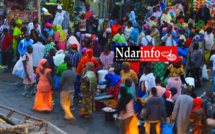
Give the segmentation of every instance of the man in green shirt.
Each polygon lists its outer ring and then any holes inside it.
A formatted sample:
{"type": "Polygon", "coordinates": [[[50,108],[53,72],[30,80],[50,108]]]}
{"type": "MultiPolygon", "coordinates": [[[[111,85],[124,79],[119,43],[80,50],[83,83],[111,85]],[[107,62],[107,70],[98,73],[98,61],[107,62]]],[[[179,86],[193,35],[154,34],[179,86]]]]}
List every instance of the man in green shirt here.
{"type": "Polygon", "coordinates": [[[67,64],[69,61],[69,57],[67,56],[65,56],[64,61],[64,63],[62,63],[58,66],[57,71],[58,72],[56,72],[59,77],[60,75],[60,80],[64,71],[65,72],[67,69],[67,64]]]}

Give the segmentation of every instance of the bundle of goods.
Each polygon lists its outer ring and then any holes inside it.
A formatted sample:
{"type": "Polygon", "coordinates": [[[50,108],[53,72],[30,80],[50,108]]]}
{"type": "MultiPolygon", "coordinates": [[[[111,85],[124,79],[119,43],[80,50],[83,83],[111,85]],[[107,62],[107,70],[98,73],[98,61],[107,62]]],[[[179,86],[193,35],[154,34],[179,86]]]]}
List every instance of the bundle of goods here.
{"type": "Polygon", "coordinates": [[[200,8],[202,2],[203,4],[205,2],[205,0],[193,0],[193,11],[194,11],[198,12],[200,8]]]}

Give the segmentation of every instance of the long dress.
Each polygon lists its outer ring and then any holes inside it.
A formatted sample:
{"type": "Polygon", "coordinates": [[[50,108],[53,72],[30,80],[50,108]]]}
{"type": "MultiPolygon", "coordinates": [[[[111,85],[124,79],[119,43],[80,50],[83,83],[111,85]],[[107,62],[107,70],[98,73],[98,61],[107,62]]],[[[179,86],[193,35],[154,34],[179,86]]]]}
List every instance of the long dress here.
{"type": "Polygon", "coordinates": [[[189,116],[192,109],[193,103],[193,98],[187,95],[179,95],[177,99],[175,104],[173,112],[172,119],[176,119],[177,134],[186,134],[188,129],[190,120],[189,116]]]}
{"type": "Polygon", "coordinates": [[[95,112],[95,101],[94,94],[93,90],[96,89],[97,85],[97,81],[95,73],[92,71],[87,71],[85,75],[83,77],[81,85],[81,91],[83,95],[82,102],[80,108],[80,114],[83,115],[90,115],[95,112]],[[90,80],[90,84],[89,89],[85,80],[85,78],[89,78],[90,80]]]}
{"type": "Polygon", "coordinates": [[[42,73],[41,73],[39,69],[37,69],[36,72],[40,75],[39,82],[37,86],[37,92],[35,98],[35,103],[33,109],[36,111],[51,111],[53,109],[52,100],[52,86],[49,82],[47,77],[47,73],[51,72],[51,69],[46,69],[43,75],[42,73]]]}
{"type": "MultiPolygon", "coordinates": [[[[54,37],[54,40],[57,41],[58,41],[57,47],[58,46],[60,50],[65,50],[66,46],[66,39],[63,41],[60,40],[61,36],[60,38],[61,35],[60,32],[57,32],[54,37]]],[[[67,37],[67,32],[64,31],[66,35],[67,37]]]]}

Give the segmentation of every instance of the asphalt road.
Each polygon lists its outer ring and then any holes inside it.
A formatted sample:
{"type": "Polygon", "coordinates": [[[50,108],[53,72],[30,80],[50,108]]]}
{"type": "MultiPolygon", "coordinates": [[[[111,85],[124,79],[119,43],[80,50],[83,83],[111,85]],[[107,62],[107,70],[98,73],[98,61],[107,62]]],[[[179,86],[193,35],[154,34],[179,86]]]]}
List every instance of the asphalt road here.
{"type": "MultiPolygon", "coordinates": [[[[105,121],[105,117],[103,112],[101,110],[97,109],[95,114],[94,114],[93,118],[89,119],[82,118],[79,114],[79,107],[77,103],[75,103],[75,107],[76,109],[72,112],[76,118],[77,119],[73,122],[71,124],[63,120],[64,116],[64,112],[61,108],[59,101],[59,92],[57,91],[56,90],[53,94],[53,99],[55,102],[54,108],[52,112],[48,113],[38,112],[33,112],[32,108],[34,104],[34,97],[30,98],[26,98],[22,96],[22,92],[24,91],[24,86],[20,83],[23,83],[21,79],[15,76],[8,73],[0,73],[0,105],[2,105],[19,111],[29,115],[32,116],[45,120],[49,121],[55,125],[69,134],[119,134],[119,129],[115,124],[114,122],[109,122],[105,121]]],[[[197,95],[201,95],[205,90],[210,89],[212,90],[212,85],[209,85],[208,81],[204,81],[202,84],[202,88],[198,89],[195,90],[195,91],[197,95]]],[[[77,100],[74,101],[77,102],[79,101],[77,100]]],[[[1,109],[0,112],[2,112],[1,109]]]]}

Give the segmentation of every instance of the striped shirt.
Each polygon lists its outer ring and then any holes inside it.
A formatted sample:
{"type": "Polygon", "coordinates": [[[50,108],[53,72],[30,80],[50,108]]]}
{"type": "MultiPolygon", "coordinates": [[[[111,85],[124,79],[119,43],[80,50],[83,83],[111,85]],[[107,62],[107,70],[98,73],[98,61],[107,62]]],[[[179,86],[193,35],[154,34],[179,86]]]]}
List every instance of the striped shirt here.
{"type": "Polygon", "coordinates": [[[81,56],[79,52],[74,52],[76,53],[71,52],[73,53],[69,52],[65,55],[69,56],[70,60],[71,63],[72,61],[73,66],[76,67],[77,67],[79,62],[81,58],[81,56]]]}

